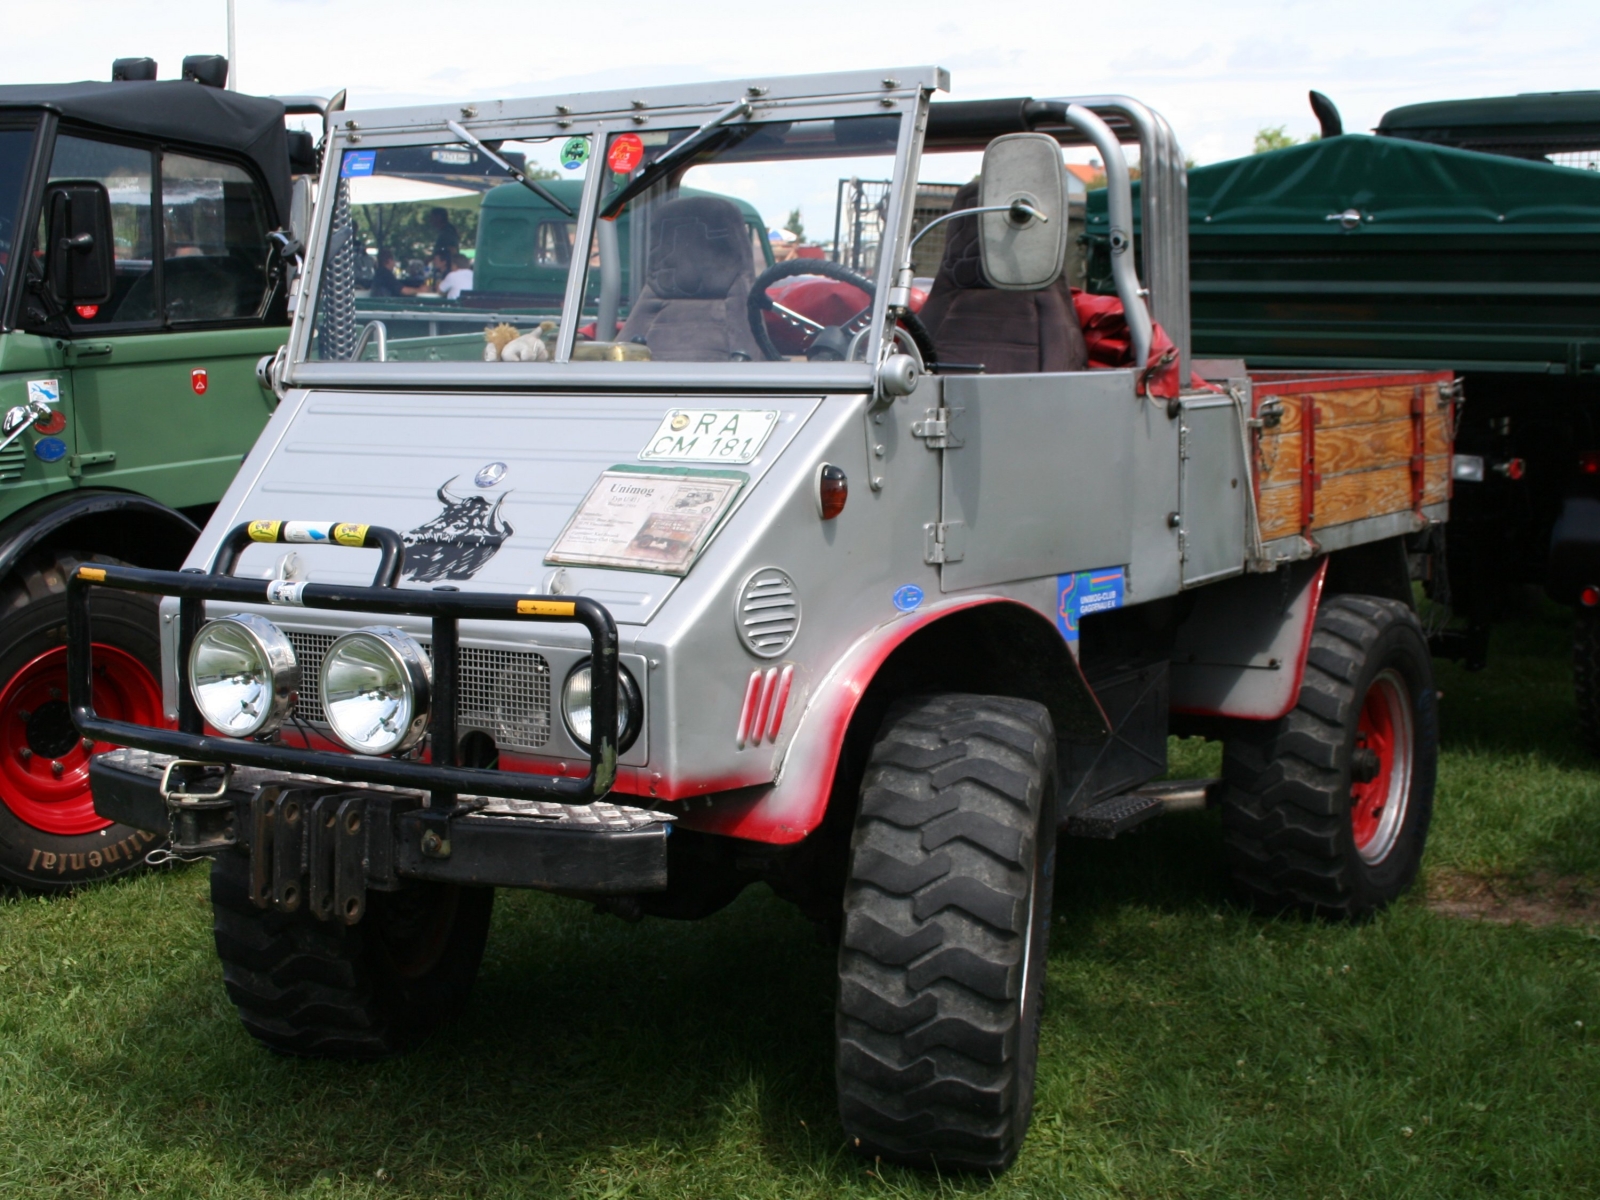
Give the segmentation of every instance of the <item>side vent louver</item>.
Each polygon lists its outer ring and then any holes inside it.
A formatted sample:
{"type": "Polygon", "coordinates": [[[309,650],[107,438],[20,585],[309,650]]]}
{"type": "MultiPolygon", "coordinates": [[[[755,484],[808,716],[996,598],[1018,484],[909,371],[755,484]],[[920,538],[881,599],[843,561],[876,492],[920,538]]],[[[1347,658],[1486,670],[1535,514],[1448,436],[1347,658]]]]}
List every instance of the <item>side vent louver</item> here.
{"type": "Polygon", "coordinates": [[[736,617],[738,632],[746,647],[759,657],[770,658],[782,655],[793,642],[800,624],[800,604],[794,582],[784,571],[770,567],[757,570],[748,577],[739,592],[736,617]]]}

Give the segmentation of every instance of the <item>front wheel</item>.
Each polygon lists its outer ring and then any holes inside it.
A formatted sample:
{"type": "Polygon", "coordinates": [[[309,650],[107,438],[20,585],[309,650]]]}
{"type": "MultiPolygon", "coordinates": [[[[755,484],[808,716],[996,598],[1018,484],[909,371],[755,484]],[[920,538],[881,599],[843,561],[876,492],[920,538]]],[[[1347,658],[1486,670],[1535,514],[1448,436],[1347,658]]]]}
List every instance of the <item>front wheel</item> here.
{"type": "Polygon", "coordinates": [[[1325,917],[1362,918],[1382,909],[1410,887],[1420,865],[1431,817],[1437,760],[1437,700],[1427,643],[1414,613],[1400,602],[1370,596],[1336,595],[1325,600],[1318,613],[1297,706],[1276,722],[1244,723],[1225,741],[1223,814],[1227,845],[1236,886],[1258,907],[1270,911],[1294,908],[1325,917]]]}
{"type": "Polygon", "coordinates": [[[1049,712],[1036,702],[1000,697],[952,694],[903,699],[889,710],[865,772],[846,885],[837,1013],[837,1080],[841,1118],[850,1144],[859,1153],[924,1168],[1002,1171],[1016,1158],[1031,1118],[1047,953],[1055,852],[1055,740],[1049,712]]]}
{"type": "MultiPolygon", "coordinates": [[[[88,775],[90,757],[112,747],[80,737],[73,725],[67,700],[66,581],[87,556],[62,553],[25,562],[0,591],[0,880],[34,892],[62,891],[137,868],[162,838],[100,818],[94,810],[88,775]]],[[[128,592],[100,591],[91,598],[94,706],[101,715],[142,725],[163,725],[157,608],[152,598],[128,592]]]]}
{"type": "Polygon", "coordinates": [[[434,883],[412,884],[396,892],[369,892],[365,916],[355,925],[319,920],[304,911],[285,913],[257,908],[250,898],[249,858],[241,853],[223,852],[213,862],[211,881],[215,941],[227,991],[249,1033],[271,1049],[291,1055],[363,1060],[383,1058],[411,1048],[463,1008],[482,959],[492,910],[493,889],[434,883]]]}

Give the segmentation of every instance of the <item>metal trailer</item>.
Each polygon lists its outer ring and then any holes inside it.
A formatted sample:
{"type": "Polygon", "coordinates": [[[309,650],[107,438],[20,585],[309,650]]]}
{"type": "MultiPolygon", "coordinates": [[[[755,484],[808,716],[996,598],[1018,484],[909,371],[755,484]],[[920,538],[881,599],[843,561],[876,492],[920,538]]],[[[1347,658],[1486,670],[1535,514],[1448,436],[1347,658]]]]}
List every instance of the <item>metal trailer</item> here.
{"type": "MultiPolygon", "coordinates": [[[[223,91],[227,62],[195,55],[184,62],[184,80],[157,81],[152,60],[118,60],[112,82],[0,86],[0,667],[0,884],[48,893],[130,870],[160,845],[155,834],[110,822],[93,811],[88,775],[93,743],[74,732],[66,705],[65,581],[79,562],[114,561],[155,568],[178,568],[271,413],[276,398],[257,382],[257,362],[282,347],[289,330],[288,297],[296,213],[304,233],[317,154],[309,133],[284,129],[286,114],[327,112],[328,102],[309,98],[270,99],[223,91]]],[[[97,704],[130,718],[159,720],[161,708],[157,613],[147,598],[108,599],[96,685],[97,704]]]]}
{"type": "MultiPolygon", "coordinates": [[[[1315,143],[1194,169],[1189,174],[1195,344],[1200,355],[1245,359],[1256,370],[1384,366],[1394,369],[1453,369],[1463,375],[1470,402],[1462,406],[1447,565],[1433,592],[1460,620],[1434,637],[1435,652],[1483,667],[1491,625],[1522,605],[1524,588],[1536,586],[1575,612],[1575,667],[1582,736],[1600,752],[1600,391],[1600,283],[1600,174],[1600,99],[1594,92],[1546,93],[1408,105],[1385,114],[1373,136],[1346,132],[1332,103],[1312,93],[1324,130],[1315,143]]],[[[1103,237],[1104,197],[1095,196],[1090,227],[1098,289],[1111,290],[1103,237]]]]}
{"type": "Polygon", "coordinates": [[[481,956],[494,887],[547,888],[622,916],[705,917],[762,880],[840,939],[836,1066],[843,1130],[860,1153],[949,1169],[1000,1170],[1014,1159],[1029,1123],[1058,834],[1110,838],[1171,809],[1221,806],[1234,878],[1263,907],[1356,918],[1382,907],[1413,881],[1431,813],[1437,730],[1430,658],[1411,604],[1413,552],[1448,513],[1437,484],[1449,453],[1450,377],[1350,374],[1260,390],[1242,372],[1188,385],[1182,156],[1164,120],[1125,97],[933,103],[947,73],[920,67],[349,113],[333,133],[291,348],[272,376],[283,400],[181,572],[97,564],[71,581],[72,712],[82,735],[122,744],[92,768],[98,812],[173,837],[177,854],[212,856],[216,938],[230,994],[251,1034],[279,1051],[362,1058],[404,1050],[461,1008],[481,956]],[[386,150],[469,140],[536,149],[561,138],[585,175],[574,254],[550,361],[471,361],[454,334],[385,354],[354,328],[345,267],[349,173],[383,171],[386,150]],[[756,354],[774,279],[792,271],[726,256],[743,218],[726,200],[675,194],[772,165],[813,165],[825,199],[841,177],[887,178],[885,251],[871,280],[835,263],[804,263],[873,297],[860,313],[792,312],[805,352],[756,354]],[[1086,142],[1108,163],[1131,366],[999,372],[1006,322],[982,365],[939,360],[975,328],[960,306],[1047,305],[1068,253],[1061,145],[1086,142]],[[118,720],[91,700],[93,595],[160,594],[168,727],[118,720]],[[952,219],[944,265],[982,263],[930,329],[909,311],[914,182],[939,154],[983,155],[978,210],[952,219]],[[1389,472],[1390,425],[1340,440],[1399,404],[1413,485],[1318,523],[1316,479],[1341,455],[1389,472]],[[1160,782],[1174,730],[1223,739],[1225,780],[1160,782]],[[1133,271],[1131,194],[1120,142],[1142,145],[1147,281],[1133,271]],[[610,219],[621,214],[649,247],[624,292],[610,219]],[[627,315],[615,343],[579,338],[595,311],[627,315]],[[1265,537],[1258,510],[1291,514],[1265,537]]]}

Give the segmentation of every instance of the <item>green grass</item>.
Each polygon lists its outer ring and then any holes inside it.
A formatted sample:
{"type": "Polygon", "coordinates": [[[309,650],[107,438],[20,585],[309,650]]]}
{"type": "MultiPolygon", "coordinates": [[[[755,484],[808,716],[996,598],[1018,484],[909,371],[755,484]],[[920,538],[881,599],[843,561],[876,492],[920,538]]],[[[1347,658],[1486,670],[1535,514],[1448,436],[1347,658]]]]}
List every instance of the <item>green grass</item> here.
{"type": "MultiPolygon", "coordinates": [[[[624,923],[552,897],[502,892],[486,961],[468,1012],[415,1055],[370,1067],[284,1060],[257,1048],[235,1021],[211,953],[204,867],[131,880],[61,900],[0,902],[0,1196],[573,1196],[1412,1197],[1457,1196],[1588,1197],[1600,1194],[1600,940],[1589,926],[1509,927],[1439,916],[1416,897],[1361,928],[1255,918],[1230,903],[1215,814],[1184,814],[1112,843],[1064,842],[1034,1127],[1018,1165],[998,1181],[934,1178],[860,1162],[846,1153],[832,1105],[832,955],[794,912],[759,889],[702,924],[624,923]]],[[[1552,874],[1600,882],[1600,774],[1574,743],[1562,619],[1546,613],[1500,632],[1488,672],[1474,676],[1440,665],[1446,745],[1428,869],[1430,879],[1496,875],[1533,887],[1552,874]]],[[[1214,772],[1215,747],[1176,745],[1174,774],[1214,772]]]]}

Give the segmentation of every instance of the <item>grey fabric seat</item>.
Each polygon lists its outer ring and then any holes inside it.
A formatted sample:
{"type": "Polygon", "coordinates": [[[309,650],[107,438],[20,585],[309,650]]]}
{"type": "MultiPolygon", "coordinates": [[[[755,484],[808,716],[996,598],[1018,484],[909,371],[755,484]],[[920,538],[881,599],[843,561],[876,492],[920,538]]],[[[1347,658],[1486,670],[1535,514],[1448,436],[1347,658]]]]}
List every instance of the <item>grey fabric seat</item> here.
{"type": "MultiPolygon", "coordinates": [[[[981,363],[989,374],[1061,372],[1087,370],[1087,348],[1065,276],[1049,286],[1035,291],[1002,290],[991,287],[982,269],[976,217],[964,217],[949,221],[945,251],[927,301],[919,314],[938,349],[941,360],[952,363],[981,363]]],[[[980,184],[976,181],[963,186],[953,199],[952,210],[976,207],[980,184]]]]}
{"type": "Polygon", "coordinates": [[[733,203],[715,196],[674,199],[658,206],[652,215],[645,285],[618,337],[623,341],[643,341],[656,361],[716,362],[737,359],[764,360],[749,327],[746,304],[754,277],[751,245],[742,215],[733,203]]]}

